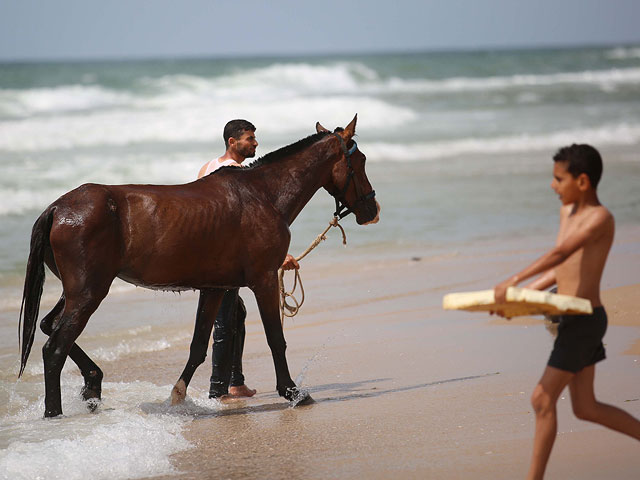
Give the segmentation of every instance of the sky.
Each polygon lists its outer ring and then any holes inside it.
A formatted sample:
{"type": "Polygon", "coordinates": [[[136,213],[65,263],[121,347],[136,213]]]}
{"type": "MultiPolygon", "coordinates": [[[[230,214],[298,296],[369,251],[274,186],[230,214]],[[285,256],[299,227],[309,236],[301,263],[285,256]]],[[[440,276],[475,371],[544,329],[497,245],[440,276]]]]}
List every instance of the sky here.
{"type": "Polygon", "coordinates": [[[281,0],[246,0],[240,1],[206,0],[1,0],[0,5],[0,61],[35,60],[106,59],[165,57],[267,56],[501,48],[640,44],[640,0],[390,0],[351,1],[324,0],[320,2],[281,0]]]}

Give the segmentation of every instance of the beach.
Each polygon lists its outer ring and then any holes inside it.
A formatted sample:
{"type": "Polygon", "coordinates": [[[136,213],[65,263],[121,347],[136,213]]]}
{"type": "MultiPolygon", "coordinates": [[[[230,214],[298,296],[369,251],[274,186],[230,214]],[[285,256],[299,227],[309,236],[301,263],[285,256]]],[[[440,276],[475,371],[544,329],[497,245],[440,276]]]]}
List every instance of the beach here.
{"type": "MultiPolygon", "coordinates": [[[[509,322],[478,313],[442,311],[440,302],[445,292],[483,289],[536,253],[537,248],[504,250],[497,252],[490,252],[362,263],[343,258],[339,265],[326,260],[320,250],[303,262],[302,272],[307,298],[299,315],[285,322],[290,370],[299,385],[309,390],[316,403],[293,408],[275,393],[273,364],[250,291],[240,290],[248,306],[244,368],[248,384],[259,391],[255,397],[225,405],[207,398],[210,367],[208,361],[198,369],[190,385],[186,405],[172,408],[168,403],[171,387],[188,356],[189,335],[162,350],[123,355],[116,360],[98,362],[105,373],[102,413],[81,414],[81,402],[72,398],[82,383],[76,372],[68,372],[63,401],[71,417],[59,421],[93,422],[113,409],[138,410],[143,416],[179,418],[181,435],[189,445],[168,457],[173,471],[157,478],[391,478],[521,478],[527,470],[535,420],[529,403],[530,394],[544,367],[553,341],[552,328],[541,318],[518,318],[509,322]],[[134,398],[128,398],[127,386],[138,386],[134,398]],[[139,389],[151,392],[148,399],[139,389]]],[[[605,306],[609,309],[610,323],[606,338],[607,360],[597,366],[596,393],[598,398],[640,416],[640,402],[637,386],[640,332],[640,284],[629,283],[627,263],[638,258],[627,253],[630,248],[640,253],[640,228],[624,230],[611,255],[603,282],[605,306]]],[[[567,392],[560,399],[558,436],[548,469],[548,478],[635,478],[639,467],[636,441],[573,417],[567,392]]],[[[137,290],[104,305],[103,319],[121,313],[124,308],[133,319],[152,314],[162,316],[168,325],[175,322],[175,314],[185,315],[184,324],[164,328],[165,337],[174,329],[189,329],[197,298],[194,292],[180,296],[137,290]]],[[[23,382],[43,384],[34,370],[23,382]]]]}
{"type": "MultiPolygon", "coordinates": [[[[0,182],[0,472],[0,478],[192,479],[213,478],[367,478],[502,479],[523,478],[527,471],[535,423],[529,397],[548,360],[555,329],[541,317],[502,319],[485,314],[442,310],[442,298],[447,293],[488,289],[534,260],[554,244],[560,204],[550,188],[553,152],[567,143],[587,141],[599,147],[605,162],[599,197],[616,217],[616,236],[600,288],[610,323],[604,340],[608,358],[596,367],[596,397],[640,417],[640,280],[637,273],[640,262],[640,102],[639,49],[618,48],[535,51],[475,52],[299,59],[238,59],[60,64],[56,80],[43,74],[51,65],[0,65],[0,121],[0,161],[4,174],[0,182]],[[184,405],[170,406],[170,392],[188,358],[198,294],[150,291],[117,280],[77,341],[105,372],[101,403],[93,414],[79,396],[82,380],[71,360],[62,372],[63,418],[45,419],[42,350],[46,337],[38,329],[26,370],[20,381],[17,328],[31,226],[42,210],[59,195],[83,183],[180,183],[192,181],[201,165],[223,151],[219,132],[227,119],[243,115],[258,126],[259,156],[312,134],[316,120],[329,128],[345,125],[358,112],[358,148],[367,155],[367,174],[382,208],[379,224],[361,227],[349,216],[343,220],[348,246],[343,246],[337,228],[301,264],[306,300],[297,316],[284,322],[289,367],[296,384],[309,391],[316,403],[295,407],[276,395],[274,366],[250,289],[239,290],[248,308],[244,369],[248,385],[258,391],[255,397],[226,405],[208,398],[211,352],[191,381],[184,405]]],[[[574,417],[567,391],[558,402],[559,427],[546,478],[635,479],[640,468],[637,441],[574,417]]],[[[325,229],[335,205],[322,188],[292,225],[290,253],[298,255],[325,229]]],[[[52,308],[60,296],[60,284],[48,271],[39,318],[52,308]]]]}
{"type": "MultiPolygon", "coordinates": [[[[528,398],[545,364],[553,338],[541,318],[498,326],[483,314],[442,312],[438,304],[443,292],[452,288],[476,289],[486,286],[486,270],[480,266],[457,285],[453,277],[455,263],[470,264],[463,254],[458,258],[399,262],[347,268],[338,275],[352,285],[363,285],[361,298],[354,287],[346,296],[338,290],[314,285],[314,272],[310,272],[308,308],[287,331],[290,364],[306,368],[303,384],[317,401],[314,405],[291,409],[273,394],[273,369],[260,327],[249,335],[246,349],[247,353],[246,367],[249,382],[260,392],[257,397],[193,421],[184,434],[196,447],[172,458],[184,478],[219,475],[224,478],[522,478],[527,469],[535,421],[528,398]],[[449,278],[454,285],[424,288],[432,277],[449,278]]],[[[559,433],[548,471],[548,478],[636,478],[639,466],[636,441],[574,418],[567,393],[563,395],[559,405],[559,433]]],[[[596,390],[598,398],[640,415],[637,383],[639,351],[628,351],[640,338],[640,284],[607,289],[604,297],[612,318],[606,339],[608,359],[598,367],[596,390]]],[[[193,383],[206,387],[209,369],[204,366],[193,383]]],[[[613,255],[610,263],[614,264],[625,261],[613,255]]],[[[482,261],[492,264],[497,260],[490,255],[482,261]]],[[[607,271],[615,279],[615,267],[607,271]]]]}

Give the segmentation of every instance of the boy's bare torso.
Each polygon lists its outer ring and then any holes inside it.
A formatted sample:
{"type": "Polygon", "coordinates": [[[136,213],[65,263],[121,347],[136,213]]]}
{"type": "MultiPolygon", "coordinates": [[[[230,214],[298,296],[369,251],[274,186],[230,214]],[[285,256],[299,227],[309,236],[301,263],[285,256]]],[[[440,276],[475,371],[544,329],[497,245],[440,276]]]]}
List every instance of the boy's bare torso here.
{"type": "Polygon", "coordinates": [[[600,283],[606,260],[614,238],[614,219],[610,212],[602,205],[594,205],[586,206],[579,210],[575,204],[562,206],[560,213],[560,225],[557,242],[558,246],[572,237],[586,235],[583,246],[570,255],[566,260],[555,268],[556,280],[559,293],[589,299],[594,307],[601,306],[600,293],[600,283]]]}

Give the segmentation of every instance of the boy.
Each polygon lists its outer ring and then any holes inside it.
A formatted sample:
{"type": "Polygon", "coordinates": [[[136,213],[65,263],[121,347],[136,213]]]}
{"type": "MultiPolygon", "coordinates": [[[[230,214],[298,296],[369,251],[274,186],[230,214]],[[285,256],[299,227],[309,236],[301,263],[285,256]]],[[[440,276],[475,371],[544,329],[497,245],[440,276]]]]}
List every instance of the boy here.
{"type": "Polygon", "coordinates": [[[593,386],[595,371],[595,363],[606,358],[602,341],[607,325],[607,316],[601,302],[599,287],[606,260],[614,238],[614,217],[598,200],[596,188],[602,173],[602,160],[597,150],[590,145],[574,145],[560,149],[554,157],[552,188],[558,195],[562,204],[560,211],[560,226],[556,246],[525,269],[494,287],[496,303],[505,302],[506,289],[538,274],[544,274],[528,286],[540,289],[556,284],[559,293],[590,299],[594,312],[590,315],[566,315],[561,317],[556,340],[546,368],[531,397],[531,402],[536,414],[536,424],[532,460],[527,479],[542,479],[557,431],[556,402],[565,386],[569,386],[573,411],[578,418],[595,422],[640,440],[640,421],[617,407],[601,403],[595,399],[593,386]]]}

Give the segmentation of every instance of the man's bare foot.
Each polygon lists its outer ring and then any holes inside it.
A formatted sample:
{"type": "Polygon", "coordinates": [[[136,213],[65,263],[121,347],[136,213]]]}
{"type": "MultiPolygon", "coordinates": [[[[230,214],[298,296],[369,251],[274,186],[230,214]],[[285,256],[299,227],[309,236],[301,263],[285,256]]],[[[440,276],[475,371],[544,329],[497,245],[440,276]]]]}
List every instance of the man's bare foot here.
{"type": "Polygon", "coordinates": [[[237,397],[253,397],[256,393],[256,389],[250,389],[245,385],[240,386],[229,386],[229,392],[230,396],[237,397]]]}

